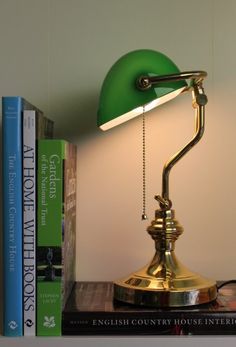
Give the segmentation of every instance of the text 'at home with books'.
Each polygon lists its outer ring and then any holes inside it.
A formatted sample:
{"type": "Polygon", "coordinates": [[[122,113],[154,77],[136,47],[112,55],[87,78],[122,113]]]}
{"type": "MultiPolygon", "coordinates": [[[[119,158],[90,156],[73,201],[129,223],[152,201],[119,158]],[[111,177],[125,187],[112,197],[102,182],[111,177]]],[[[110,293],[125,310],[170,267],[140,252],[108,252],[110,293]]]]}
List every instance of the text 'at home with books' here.
{"type": "MultiPolygon", "coordinates": [[[[56,264],[57,258],[53,251],[53,245],[47,244],[48,250],[46,258],[38,251],[39,247],[37,212],[40,178],[38,167],[38,146],[41,139],[48,139],[48,148],[50,148],[53,135],[53,121],[44,116],[39,109],[21,97],[15,96],[2,97],[2,137],[3,171],[2,181],[3,191],[3,289],[4,296],[3,307],[3,335],[8,336],[33,336],[41,334],[39,327],[37,332],[36,316],[39,304],[36,299],[36,293],[38,289],[40,280],[37,281],[37,274],[41,275],[49,264],[53,267],[59,265],[60,269],[61,289],[61,294],[68,293],[74,280],[74,255],[72,260],[63,256],[64,239],[70,241],[70,255],[74,254],[75,242],[75,193],[76,181],[75,162],[72,170],[68,170],[70,177],[62,172],[55,182],[63,187],[61,196],[57,195],[58,207],[61,200],[60,227],[59,222],[51,227],[50,233],[61,235],[60,241],[57,245],[62,254],[60,264],[56,264]],[[66,192],[70,191],[70,197],[64,199],[66,192]],[[67,264],[68,269],[64,272],[63,263],[67,264]],[[73,219],[69,222],[65,222],[67,216],[73,219]],[[71,212],[65,212],[65,207],[71,212]],[[38,266],[39,272],[35,274],[38,266]],[[67,182],[64,181],[67,176],[67,182]],[[38,252],[38,261],[36,258],[38,252]],[[69,230],[66,236],[67,229],[69,230]]],[[[51,322],[53,315],[45,313],[44,322],[48,329],[47,335],[61,334],[61,325],[59,320],[57,324],[51,322]],[[47,318],[50,324],[46,324],[47,318]],[[51,326],[55,324],[56,328],[51,326]]],[[[60,159],[64,170],[65,164],[68,155],[76,155],[76,148],[72,151],[66,149],[71,146],[64,141],[60,141],[65,150],[60,159]]],[[[49,312],[53,301],[48,298],[43,301],[48,304],[49,312]]],[[[61,298],[59,299],[57,311],[62,309],[61,298]]],[[[57,272],[51,278],[51,282],[58,279],[57,272]]],[[[55,223],[56,215],[52,218],[55,223]]]]}

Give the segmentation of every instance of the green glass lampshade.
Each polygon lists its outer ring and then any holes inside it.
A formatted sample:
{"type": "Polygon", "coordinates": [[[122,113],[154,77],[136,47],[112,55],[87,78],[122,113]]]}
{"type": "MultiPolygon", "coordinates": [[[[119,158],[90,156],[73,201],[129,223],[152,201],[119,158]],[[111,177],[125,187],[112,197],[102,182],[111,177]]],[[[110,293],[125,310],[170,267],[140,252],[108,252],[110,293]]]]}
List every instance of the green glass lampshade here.
{"type": "Polygon", "coordinates": [[[102,86],[100,97],[98,113],[98,125],[101,129],[106,130],[114,126],[124,122],[143,113],[143,106],[145,106],[145,112],[177,96],[187,85],[186,80],[174,81],[169,81],[161,82],[149,89],[144,91],[140,90],[137,86],[137,79],[143,76],[153,77],[181,73],[178,68],[167,56],[157,51],[146,49],[141,49],[129,53],[121,57],[110,69],[106,76],[102,86]]]}

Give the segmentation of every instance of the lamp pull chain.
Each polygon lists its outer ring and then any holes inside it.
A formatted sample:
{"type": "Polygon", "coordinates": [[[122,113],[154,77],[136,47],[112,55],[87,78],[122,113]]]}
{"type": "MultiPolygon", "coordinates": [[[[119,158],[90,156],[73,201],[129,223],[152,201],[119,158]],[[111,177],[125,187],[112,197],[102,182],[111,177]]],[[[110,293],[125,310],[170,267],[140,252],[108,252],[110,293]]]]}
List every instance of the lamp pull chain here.
{"type": "Polygon", "coordinates": [[[142,210],[142,220],[147,220],[146,209],[146,125],[145,120],[146,122],[145,113],[145,105],[143,105],[142,124],[142,184],[143,188],[142,205],[143,203],[142,210]]]}

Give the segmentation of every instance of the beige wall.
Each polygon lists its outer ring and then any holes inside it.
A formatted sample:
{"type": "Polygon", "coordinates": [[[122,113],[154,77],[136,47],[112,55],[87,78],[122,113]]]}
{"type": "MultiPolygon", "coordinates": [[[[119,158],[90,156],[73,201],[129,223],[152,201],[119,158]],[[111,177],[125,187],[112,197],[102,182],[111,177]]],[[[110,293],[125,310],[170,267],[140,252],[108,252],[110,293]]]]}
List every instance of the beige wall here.
{"type": "Polygon", "coordinates": [[[189,96],[183,96],[149,114],[147,118],[147,210],[149,218],[148,223],[140,220],[142,204],[142,159],[141,118],[104,133],[96,128],[96,112],[100,87],[107,70],[123,54],[131,50],[141,48],[151,48],[167,54],[183,70],[202,69],[208,72],[205,88],[209,98],[206,116],[206,131],[203,140],[171,172],[171,195],[178,220],[184,225],[185,231],[177,243],[176,252],[181,261],[190,268],[207,276],[218,279],[236,278],[235,267],[236,229],[234,220],[236,207],[236,159],[235,155],[236,141],[235,89],[236,77],[235,58],[236,54],[235,37],[236,2],[232,0],[144,0],[0,0],[0,95],[22,95],[37,105],[55,120],[57,136],[74,141],[78,144],[78,183],[77,278],[85,280],[111,280],[137,269],[150,260],[154,252],[153,243],[145,231],[157,205],[152,197],[161,191],[161,171],[164,161],[192,137],[194,117],[189,96]]]}

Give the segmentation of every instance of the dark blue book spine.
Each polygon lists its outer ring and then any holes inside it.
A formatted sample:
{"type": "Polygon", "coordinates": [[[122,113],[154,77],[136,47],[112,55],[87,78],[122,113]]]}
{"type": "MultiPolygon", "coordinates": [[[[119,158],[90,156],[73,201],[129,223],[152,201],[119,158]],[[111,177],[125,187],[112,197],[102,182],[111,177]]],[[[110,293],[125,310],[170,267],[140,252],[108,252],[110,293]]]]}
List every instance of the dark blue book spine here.
{"type": "Polygon", "coordinates": [[[23,336],[23,314],[22,291],[23,276],[22,261],[22,194],[22,117],[23,99],[20,97],[2,97],[2,111],[3,167],[3,275],[4,303],[3,332],[5,336],[23,336]]]}

